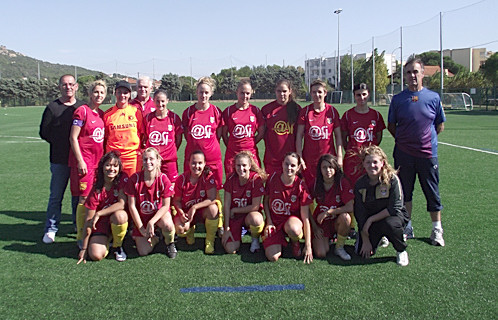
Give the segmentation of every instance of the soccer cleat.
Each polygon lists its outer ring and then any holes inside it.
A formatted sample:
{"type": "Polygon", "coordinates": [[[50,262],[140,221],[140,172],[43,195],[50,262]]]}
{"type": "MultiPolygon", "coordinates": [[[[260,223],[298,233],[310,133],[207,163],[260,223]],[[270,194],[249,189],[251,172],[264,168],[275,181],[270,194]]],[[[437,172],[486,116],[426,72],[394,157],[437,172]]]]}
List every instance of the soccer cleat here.
{"type": "Polygon", "coordinates": [[[205,245],[205,253],[208,254],[213,254],[215,250],[214,246],[214,242],[210,240],[207,240],[206,238],[205,245]]]}
{"type": "Polygon", "coordinates": [[[406,251],[402,251],[404,252],[397,252],[397,264],[401,266],[407,266],[409,263],[408,255],[406,251]]]}
{"type": "Polygon", "coordinates": [[[301,246],[299,241],[291,242],[292,249],[292,253],[295,258],[297,258],[301,257],[302,253],[301,246]]]}
{"type": "Polygon", "coordinates": [[[168,257],[172,259],[176,258],[177,254],[177,250],[174,242],[171,242],[171,243],[167,245],[167,249],[166,253],[168,257]]]}
{"type": "Polygon", "coordinates": [[[42,241],[46,244],[50,244],[54,242],[55,241],[55,237],[56,233],[52,231],[49,231],[44,234],[42,241]]]}
{"type": "Polygon", "coordinates": [[[259,251],[260,247],[259,238],[252,238],[250,249],[251,254],[252,253],[256,253],[255,252],[259,251]]]}
{"type": "Polygon", "coordinates": [[[383,236],[380,241],[379,246],[384,247],[382,248],[387,248],[389,245],[389,240],[384,236],[383,236]]]}
{"type": "Polygon", "coordinates": [[[337,249],[336,247],[334,251],[335,255],[339,256],[342,260],[347,261],[351,260],[351,256],[345,251],[344,247],[338,247],[337,249]]]}
{"type": "Polygon", "coordinates": [[[406,242],[406,239],[413,239],[414,237],[414,230],[411,221],[411,219],[406,226],[403,233],[404,233],[404,239],[406,242]]]}
{"type": "Polygon", "coordinates": [[[445,242],[443,238],[443,229],[439,228],[433,228],[430,238],[432,245],[444,247],[445,246],[445,242]]]}
{"type": "Polygon", "coordinates": [[[116,261],[121,262],[125,261],[127,258],[127,256],[125,252],[122,247],[117,247],[119,248],[115,248],[114,254],[115,254],[116,261]]]}

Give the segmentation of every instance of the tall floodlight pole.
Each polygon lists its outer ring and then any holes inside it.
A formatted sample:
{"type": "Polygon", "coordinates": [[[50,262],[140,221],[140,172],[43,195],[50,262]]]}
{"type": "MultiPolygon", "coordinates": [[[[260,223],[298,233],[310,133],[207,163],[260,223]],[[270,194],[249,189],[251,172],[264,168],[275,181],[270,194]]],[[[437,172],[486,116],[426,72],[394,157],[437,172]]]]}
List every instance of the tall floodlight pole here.
{"type": "Polygon", "coordinates": [[[353,55],[353,46],[351,43],[351,103],[354,103],[354,72],[353,55]]]}
{"type": "Polygon", "coordinates": [[[372,92],[372,104],[375,105],[376,103],[376,86],[375,67],[375,52],[374,41],[374,37],[372,37],[372,81],[373,79],[372,84],[373,89],[372,92]]]}
{"type": "Polygon", "coordinates": [[[440,12],[440,67],[440,97],[441,101],[443,97],[444,83],[444,72],[443,53],[443,39],[442,20],[442,12],[440,12]]]}
{"type": "Polygon", "coordinates": [[[337,75],[336,79],[337,79],[336,87],[337,91],[340,91],[340,45],[340,14],[342,11],[342,9],[340,8],[336,10],[335,9],[334,13],[337,14],[338,19],[337,20],[338,25],[337,30],[337,42],[338,40],[337,47],[337,75]]]}
{"type": "Polygon", "coordinates": [[[403,36],[402,25],[400,28],[400,67],[401,65],[400,72],[400,82],[401,86],[400,90],[403,91],[404,89],[404,72],[403,53],[403,36]]]}
{"type": "Polygon", "coordinates": [[[393,79],[393,75],[396,69],[396,60],[395,58],[394,71],[393,69],[393,65],[392,61],[394,54],[394,52],[398,49],[400,49],[400,47],[398,47],[394,49],[391,54],[391,87],[391,95],[394,95],[394,88],[393,79]]]}

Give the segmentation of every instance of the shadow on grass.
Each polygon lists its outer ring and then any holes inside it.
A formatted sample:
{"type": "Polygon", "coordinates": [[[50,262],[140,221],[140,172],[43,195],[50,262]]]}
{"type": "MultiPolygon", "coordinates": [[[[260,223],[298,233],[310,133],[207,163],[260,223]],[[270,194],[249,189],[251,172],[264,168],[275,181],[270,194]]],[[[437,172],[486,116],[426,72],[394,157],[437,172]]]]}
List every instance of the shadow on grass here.
{"type": "Polygon", "coordinates": [[[330,250],[325,258],[328,262],[330,264],[341,266],[366,265],[384,263],[388,263],[392,262],[396,263],[396,258],[395,254],[391,257],[377,257],[374,255],[368,259],[365,259],[357,255],[354,251],[354,246],[350,245],[345,245],[344,247],[346,251],[351,257],[351,261],[345,261],[338,257],[334,253],[335,246],[330,246],[330,250]]]}
{"type": "Polygon", "coordinates": [[[430,238],[426,237],[416,237],[412,239],[414,240],[428,244],[432,246],[432,240],[431,242],[430,238]]]}
{"type": "MultiPolygon", "coordinates": [[[[474,110],[470,111],[460,110],[452,110],[446,109],[445,112],[447,114],[463,115],[468,116],[483,116],[481,115],[490,116],[498,116],[498,112],[495,111],[497,110],[487,110],[489,111],[483,110],[474,110]]],[[[490,106],[493,107],[495,106],[490,106]]]]}

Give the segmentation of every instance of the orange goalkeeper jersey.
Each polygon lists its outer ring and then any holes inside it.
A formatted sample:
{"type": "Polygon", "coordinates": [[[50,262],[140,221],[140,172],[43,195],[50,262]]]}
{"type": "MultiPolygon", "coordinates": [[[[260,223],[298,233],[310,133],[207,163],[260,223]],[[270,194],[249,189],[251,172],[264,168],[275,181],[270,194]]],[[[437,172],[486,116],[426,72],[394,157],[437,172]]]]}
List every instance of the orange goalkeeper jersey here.
{"type": "Polygon", "coordinates": [[[105,128],[106,152],[116,150],[120,152],[123,157],[135,156],[140,147],[140,139],[143,134],[143,120],[141,110],[131,105],[126,105],[124,108],[120,109],[116,105],[104,112],[104,117],[103,117],[105,128]]]}

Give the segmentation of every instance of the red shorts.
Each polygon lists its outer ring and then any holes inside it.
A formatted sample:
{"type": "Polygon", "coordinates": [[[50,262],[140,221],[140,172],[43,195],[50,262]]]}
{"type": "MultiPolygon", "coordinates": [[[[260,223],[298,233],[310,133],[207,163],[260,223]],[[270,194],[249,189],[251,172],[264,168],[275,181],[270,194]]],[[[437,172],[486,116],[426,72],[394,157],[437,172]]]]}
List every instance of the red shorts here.
{"type": "Polygon", "coordinates": [[[162,172],[167,175],[167,176],[171,183],[175,182],[178,176],[178,170],[177,161],[175,160],[173,161],[162,161],[161,168],[161,172],[162,172]]]}
{"type": "MultiPolygon", "coordinates": [[[[140,218],[144,227],[145,228],[154,215],[155,214],[151,214],[145,215],[139,214],[140,218]]],[[[139,230],[135,225],[132,232],[132,237],[142,237],[142,235],[139,230]]]]}
{"type": "MultiPolygon", "coordinates": [[[[229,225],[232,236],[235,242],[236,241],[241,241],[241,238],[242,228],[245,224],[245,219],[248,213],[244,214],[236,214],[234,218],[230,218],[229,225]]],[[[227,242],[232,242],[231,238],[229,238],[227,242]]]]}
{"type": "MultiPolygon", "coordinates": [[[[323,236],[327,238],[331,239],[336,232],[335,228],[335,224],[337,219],[336,215],[333,219],[328,218],[323,221],[322,224],[317,224],[323,231],[323,236]]],[[[314,213],[313,217],[315,221],[317,221],[317,217],[319,214],[317,212],[316,216],[314,213]]],[[[313,240],[314,235],[312,227],[311,230],[311,237],[313,240]]]]}
{"type": "Polygon", "coordinates": [[[94,181],[96,168],[88,168],[88,172],[86,175],[82,176],[79,175],[77,167],[70,167],[70,188],[72,196],[80,196],[87,197],[91,191],[94,181]]]}
{"type": "Polygon", "coordinates": [[[272,245],[282,245],[280,246],[285,247],[288,245],[288,241],[286,239],[286,234],[284,228],[284,226],[288,219],[293,216],[288,216],[288,218],[277,225],[275,225],[276,229],[272,232],[272,234],[263,241],[263,245],[264,249],[272,245]]]}
{"type": "Polygon", "coordinates": [[[223,189],[223,165],[220,159],[219,161],[210,163],[206,163],[206,165],[210,167],[211,171],[213,172],[213,176],[216,182],[217,186],[217,190],[223,189]]]}
{"type": "Polygon", "coordinates": [[[92,231],[92,235],[104,235],[108,236],[112,234],[110,218],[110,214],[106,216],[100,217],[98,221],[97,220],[96,229],[92,231]]]}

